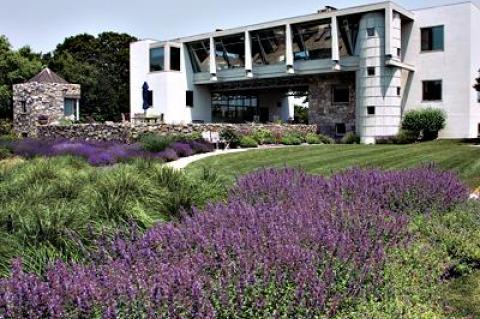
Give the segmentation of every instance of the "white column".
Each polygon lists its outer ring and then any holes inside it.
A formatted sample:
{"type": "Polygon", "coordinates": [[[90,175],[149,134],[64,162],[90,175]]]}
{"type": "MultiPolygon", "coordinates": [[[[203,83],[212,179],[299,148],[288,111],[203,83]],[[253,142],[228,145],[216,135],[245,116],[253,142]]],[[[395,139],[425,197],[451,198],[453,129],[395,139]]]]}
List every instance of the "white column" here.
{"type": "Polygon", "coordinates": [[[293,41],[291,25],[287,23],[286,28],[286,60],[287,72],[290,73],[294,73],[294,62],[293,45],[293,41]]]}
{"type": "Polygon", "coordinates": [[[210,68],[211,80],[212,80],[216,81],[217,79],[216,72],[217,74],[216,59],[216,52],[215,41],[213,37],[211,37],[210,40],[210,68]]]}
{"type": "Polygon", "coordinates": [[[76,109],[76,121],[79,121],[80,120],[80,116],[79,111],[80,113],[79,104],[79,99],[74,100],[76,101],[75,105],[76,109]]]}
{"type": "Polygon", "coordinates": [[[338,35],[338,27],[337,18],[336,16],[332,16],[331,21],[331,46],[332,46],[331,50],[332,58],[331,58],[334,63],[334,70],[340,70],[339,60],[340,60],[339,46],[338,35]]]}
{"type": "Polygon", "coordinates": [[[245,31],[245,67],[246,77],[250,77],[249,78],[253,77],[253,63],[252,58],[251,39],[250,33],[249,31],[245,31]]]}
{"type": "Polygon", "coordinates": [[[393,56],[392,47],[392,29],[393,15],[393,11],[392,6],[388,5],[385,11],[385,55],[390,57],[393,56]]]}

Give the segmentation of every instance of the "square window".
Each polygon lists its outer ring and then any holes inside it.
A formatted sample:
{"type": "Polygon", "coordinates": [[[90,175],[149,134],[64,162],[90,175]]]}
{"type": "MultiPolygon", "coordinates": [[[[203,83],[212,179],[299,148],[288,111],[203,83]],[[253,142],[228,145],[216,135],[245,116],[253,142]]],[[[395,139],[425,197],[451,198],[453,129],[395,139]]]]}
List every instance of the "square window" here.
{"type": "Polygon", "coordinates": [[[401,96],[401,87],[397,87],[397,96],[401,96]]]}
{"type": "Polygon", "coordinates": [[[367,109],[367,115],[375,115],[375,106],[368,106],[367,109]]]}
{"type": "Polygon", "coordinates": [[[367,28],[367,34],[370,38],[371,37],[375,36],[375,28],[367,28]]]}
{"type": "Polygon", "coordinates": [[[367,75],[370,76],[375,76],[376,72],[376,71],[375,67],[368,67],[367,70],[367,75]]]}
{"type": "Polygon", "coordinates": [[[401,48],[397,48],[397,57],[401,57],[402,53],[402,52],[401,48]]]}
{"type": "Polygon", "coordinates": [[[350,101],[349,92],[349,88],[346,86],[333,86],[332,89],[332,102],[333,104],[342,103],[349,103],[350,101]]]}
{"type": "Polygon", "coordinates": [[[65,98],[64,103],[64,114],[66,117],[70,117],[72,116],[76,118],[77,116],[76,112],[77,100],[75,99],[69,98],[65,98]]]}
{"type": "Polygon", "coordinates": [[[442,99],[442,80],[435,80],[431,81],[423,81],[423,86],[422,91],[423,101],[441,101],[442,99]]]}
{"type": "Polygon", "coordinates": [[[444,25],[439,26],[424,28],[421,29],[421,51],[427,51],[444,50],[444,25]]]}
{"type": "Polygon", "coordinates": [[[480,103],[480,91],[477,91],[477,102],[480,103]]]}
{"type": "Polygon", "coordinates": [[[335,129],[336,135],[342,135],[346,134],[346,127],[345,123],[339,123],[335,124],[335,129]]]}
{"type": "Polygon", "coordinates": [[[151,48],[150,51],[150,72],[159,71],[164,71],[165,67],[165,50],[162,46],[158,48],[151,48]]]}
{"type": "Polygon", "coordinates": [[[192,91],[186,91],[186,106],[191,107],[195,106],[194,105],[194,92],[192,91]]]}
{"type": "Polygon", "coordinates": [[[478,123],[478,128],[477,126],[478,134],[478,138],[480,138],[480,123],[478,123]]]}
{"type": "Polygon", "coordinates": [[[181,69],[181,64],[180,60],[181,54],[181,49],[177,47],[170,47],[170,70],[176,71],[180,71],[181,69]]]}

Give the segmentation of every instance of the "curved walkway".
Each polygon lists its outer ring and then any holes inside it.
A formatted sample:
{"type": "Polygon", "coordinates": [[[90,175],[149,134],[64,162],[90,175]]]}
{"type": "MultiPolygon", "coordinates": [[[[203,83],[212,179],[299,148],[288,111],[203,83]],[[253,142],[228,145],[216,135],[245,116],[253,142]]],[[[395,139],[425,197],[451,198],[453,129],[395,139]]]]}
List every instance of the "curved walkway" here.
{"type": "MultiPolygon", "coordinates": [[[[166,164],[164,164],[175,169],[182,169],[186,168],[190,164],[206,158],[226,154],[236,153],[250,151],[255,150],[274,149],[292,147],[297,147],[299,146],[273,145],[267,145],[265,146],[260,146],[257,148],[234,149],[222,150],[217,150],[213,152],[194,155],[193,156],[181,158],[175,161],[170,162],[166,164]]],[[[300,146],[305,146],[304,144],[300,146]]]]}

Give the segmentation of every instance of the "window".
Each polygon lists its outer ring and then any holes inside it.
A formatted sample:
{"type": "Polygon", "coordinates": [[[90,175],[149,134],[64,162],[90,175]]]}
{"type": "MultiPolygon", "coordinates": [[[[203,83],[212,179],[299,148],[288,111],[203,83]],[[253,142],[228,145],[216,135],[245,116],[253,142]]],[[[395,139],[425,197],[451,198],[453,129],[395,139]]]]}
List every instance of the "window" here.
{"type": "Polygon", "coordinates": [[[345,86],[333,86],[332,89],[332,101],[334,104],[339,103],[348,103],[350,102],[349,95],[349,88],[345,86]]]}
{"type": "Polygon", "coordinates": [[[159,71],[164,71],[164,64],[165,50],[162,46],[158,48],[151,48],[150,51],[150,72],[159,71]]]}
{"type": "Polygon", "coordinates": [[[444,26],[434,26],[436,27],[422,28],[421,31],[421,50],[424,51],[444,50],[444,26]]]}
{"type": "Polygon", "coordinates": [[[294,60],[306,60],[329,59],[331,58],[331,30],[329,21],[315,21],[297,25],[292,25],[294,60]]]}
{"type": "Polygon", "coordinates": [[[245,36],[242,32],[242,34],[227,36],[215,39],[216,55],[216,62],[217,70],[225,70],[230,69],[245,68],[245,36]]]}
{"type": "Polygon", "coordinates": [[[401,87],[397,87],[397,96],[401,96],[401,87]]]}
{"type": "Polygon", "coordinates": [[[368,76],[375,76],[376,71],[375,68],[376,67],[369,67],[368,66],[367,71],[368,76]]]}
{"type": "MultiPolygon", "coordinates": [[[[215,93],[212,96],[212,121],[216,123],[236,123],[253,122],[257,118],[262,118],[262,109],[259,108],[258,99],[256,96],[250,95],[230,95],[215,93]]],[[[268,121],[268,113],[266,118],[268,121]]]]}
{"type": "Polygon", "coordinates": [[[194,92],[192,91],[186,91],[186,106],[191,107],[195,106],[194,105],[194,92]]]}
{"type": "Polygon", "coordinates": [[[477,102],[480,103],[480,91],[477,91],[477,102]]]}
{"type": "Polygon", "coordinates": [[[205,72],[209,72],[210,54],[210,44],[208,39],[190,43],[187,45],[194,73],[205,72]]]}
{"type": "Polygon", "coordinates": [[[368,106],[367,109],[367,115],[375,115],[375,106],[368,106]]]}
{"type": "Polygon", "coordinates": [[[180,71],[181,69],[181,49],[176,47],[170,47],[170,70],[176,71],[180,71]]]}
{"type": "Polygon", "coordinates": [[[77,117],[76,110],[77,100],[75,99],[69,98],[65,98],[64,103],[64,115],[67,117],[77,117]]]}
{"type": "Polygon", "coordinates": [[[375,36],[375,28],[367,28],[367,33],[368,37],[372,37],[375,36]]]}
{"type": "Polygon", "coordinates": [[[397,48],[397,57],[401,57],[402,53],[402,52],[401,48],[397,48]]]}
{"type": "Polygon", "coordinates": [[[346,134],[346,127],[345,123],[339,123],[335,124],[335,129],[336,135],[342,135],[346,134]]]}
{"type": "Polygon", "coordinates": [[[21,104],[21,111],[23,114],[27,113],[27,110],[26,101],[22,101],[20,102],[21,104]]]}
{"type": "Polygon", "coordinates": [[[438,101],[442,100],[442,81],[440,80],[435,80],[433,81],[423,81],[423,101],[438,101]]]}
{"type": "Polygon", "coordinates": [[[286,57],[286,37],[285,28],[283,27],[278,28],[256,31],[251,32],[252,52],[253,65],[265,65],[284,64],[286,57]]]}
{"type": "Polygon", "coordinates": [[[480,123],[479,123],[477,128],[478,132],[478,138],[480,138],[480,123]]]}

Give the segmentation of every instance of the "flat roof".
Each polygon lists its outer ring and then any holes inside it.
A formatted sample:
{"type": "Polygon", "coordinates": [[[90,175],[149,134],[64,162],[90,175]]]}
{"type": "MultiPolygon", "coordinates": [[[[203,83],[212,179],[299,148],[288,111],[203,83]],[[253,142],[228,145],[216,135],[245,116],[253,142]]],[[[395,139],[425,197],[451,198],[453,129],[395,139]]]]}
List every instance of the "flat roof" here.
{"type": "Polygon", "coordinates": [[[376,3],[350,7],[324,12],[320,11],[316,13],[299,16],[250,25],[233,28],[200,34],[191,36],[181,37],[165,41],[159,41],[153,45],[161,45],[168,42],[182,42],[180,43],[196,41],[213,37],[218,37],[235,34],[242,33],[246,31],[260,30],[270,28],[281,26],[288,24],[293,24],[331,18],[332,17],[338,17],[374,11],[384,10],[390,8],[399,13],[405,18],[412,20],[414,19],[414,13],[411,11],[406,9],[391,1],[384,1],[376,3]]]}

